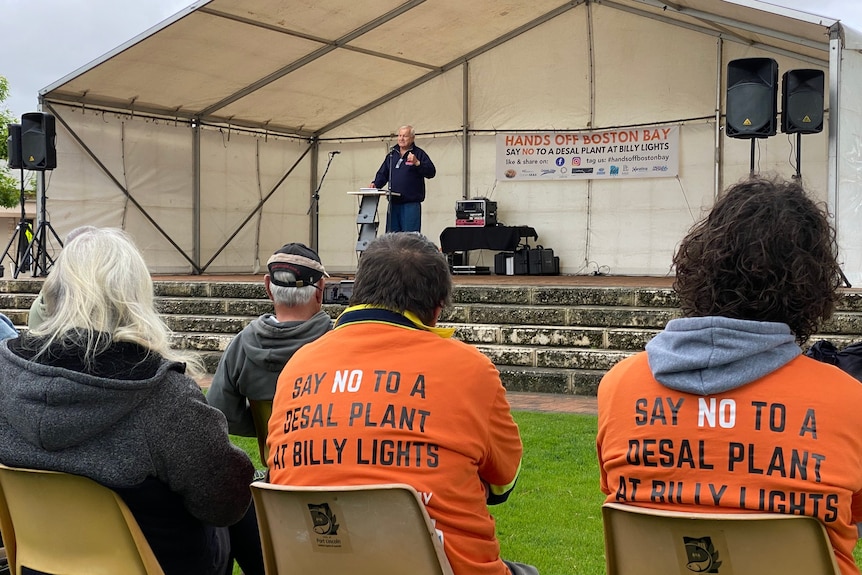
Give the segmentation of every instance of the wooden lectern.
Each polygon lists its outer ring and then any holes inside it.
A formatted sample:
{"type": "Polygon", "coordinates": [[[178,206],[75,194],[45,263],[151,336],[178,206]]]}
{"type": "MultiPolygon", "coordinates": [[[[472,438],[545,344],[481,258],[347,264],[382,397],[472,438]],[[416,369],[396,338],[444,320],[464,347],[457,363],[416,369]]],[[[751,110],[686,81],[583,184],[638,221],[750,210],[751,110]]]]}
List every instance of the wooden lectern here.
{"type": "Polygon", "coordinates": [[[360,188],[360,190],[346,192],[350,195],[357,195],[359,198],[359,207],[356,222],[358,230],[358,237],[356,245],[356,251],[360,253],[364,251],[372,240],[376,238],[379,226],[378,209],[379,201],[381,196],[396,196],[400,194],[376,188],[360,188]]]}

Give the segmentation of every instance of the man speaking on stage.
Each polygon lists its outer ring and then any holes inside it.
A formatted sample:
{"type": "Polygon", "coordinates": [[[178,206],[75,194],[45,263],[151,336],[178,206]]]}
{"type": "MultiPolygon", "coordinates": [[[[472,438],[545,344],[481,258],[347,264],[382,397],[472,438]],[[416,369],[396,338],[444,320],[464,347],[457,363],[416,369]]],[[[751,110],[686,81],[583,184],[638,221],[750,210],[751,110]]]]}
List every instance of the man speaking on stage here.
{"type": "Polygon", "coordinates": [[[414,144],[415,130],[411,125],[405,125],[398,129],[397,144],[392,147],[384,160],[370,187],[380,189],[388,183],[391,194],[387,211],[386,232],[412,231],[421,232],[421,202],[426,198],[425,178],[433,178],[436,174],[436,168],[426,152],[414,144]]]}

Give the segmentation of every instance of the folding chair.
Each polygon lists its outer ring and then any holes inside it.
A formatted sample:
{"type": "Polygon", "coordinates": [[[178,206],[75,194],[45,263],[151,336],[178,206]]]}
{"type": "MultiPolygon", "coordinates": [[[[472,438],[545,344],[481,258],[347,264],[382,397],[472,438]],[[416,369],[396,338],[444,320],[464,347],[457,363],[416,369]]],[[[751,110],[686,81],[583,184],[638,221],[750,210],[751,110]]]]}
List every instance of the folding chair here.
{"type": "Polygon", "coordinates": [[[264,467],[268,467],[268,448],[267,444],[268,428],[268,424],[272,411],[272,401],[258,400],[250,400],[249,403],[251,412],[258,441],[260,459],[264,467]]]}
{"type": "Polygon", "coordinates": [[[13,468],[0,465],[0,527],[13,575],[21,575],[23,567],[46,573],[60,573],[66,575],[165,575],[131,512],[118,495],[111,490],[87,478],[60,472],[13,468]]]}
{"type": "Polygon", "coordinates": [[[251,485],[261,537],[266,575],[290,575],[296,573],[317,573],[331,575],[453,575],[444,551],[442,543],[416,491],[410,485],[392,484],[358,486],[312,487],[283,486],[257,482],[251,485]]]}
{"type": "Polygon", "coordinates": [[[733,575],[836,575],[840,573],[826,530],[818,519],[805,516],[760,513],[750,514],[735,513],[731,514],[699,513],[659,510],[605,502],[602,509],[608,575],[660,575],[694,573],[715,573],[733,575]]]}
{"type": "Polygon", "coordinates": [[[1,483],[0,485],[0,534],[3,538],[2,556],[3,560],[0,564],[0,573],[6,575],[10,574],[16,574],[14,561],[15,551],[15,541],[14,532],[11,526],[11,522],[1,483]]]}

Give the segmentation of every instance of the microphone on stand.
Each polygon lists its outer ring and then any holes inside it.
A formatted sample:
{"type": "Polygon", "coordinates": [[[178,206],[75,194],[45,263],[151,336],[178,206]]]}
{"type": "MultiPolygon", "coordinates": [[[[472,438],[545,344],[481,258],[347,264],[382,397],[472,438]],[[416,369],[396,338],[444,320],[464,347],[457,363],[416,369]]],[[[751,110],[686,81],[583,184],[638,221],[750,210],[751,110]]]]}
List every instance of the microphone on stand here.
{"type": "Polygon", "coordinates": [[[334,156],[334,155],[342,153],[339,151],[341,150],[333,150],[335,151],[330,151],[329,154],[330,156],[334,156]]]}

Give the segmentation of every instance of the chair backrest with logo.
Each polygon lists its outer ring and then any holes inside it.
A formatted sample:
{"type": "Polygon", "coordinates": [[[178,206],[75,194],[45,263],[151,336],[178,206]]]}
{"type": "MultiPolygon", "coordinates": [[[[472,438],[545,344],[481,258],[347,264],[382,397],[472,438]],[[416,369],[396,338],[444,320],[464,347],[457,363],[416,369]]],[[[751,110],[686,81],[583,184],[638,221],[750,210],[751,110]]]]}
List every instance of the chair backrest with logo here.
{"type": "Polygon", "coordinates": [[[257,514],[266,571],[267,575],[287,575],[295,573],[316,573],[332,575],[453,575],[439,535],[434,528],[417,492],[410,485],[392,484],[359,486],[317,487],[285,486],[256,482],[251,485],[257,514]]]}
{"type": "Polygon", "coordinates": [[[695,513],[652,509],[606,502],[602,507],[608,575],[666,575],[670,573],[713,573],[739,575],[763,575],[769,573],[779,573],[783,575],[838,575],[839,571],[827,533],[818,519],[805,516],[760,513],[750,514],[735,513],[731,514],[695,513]]]}

